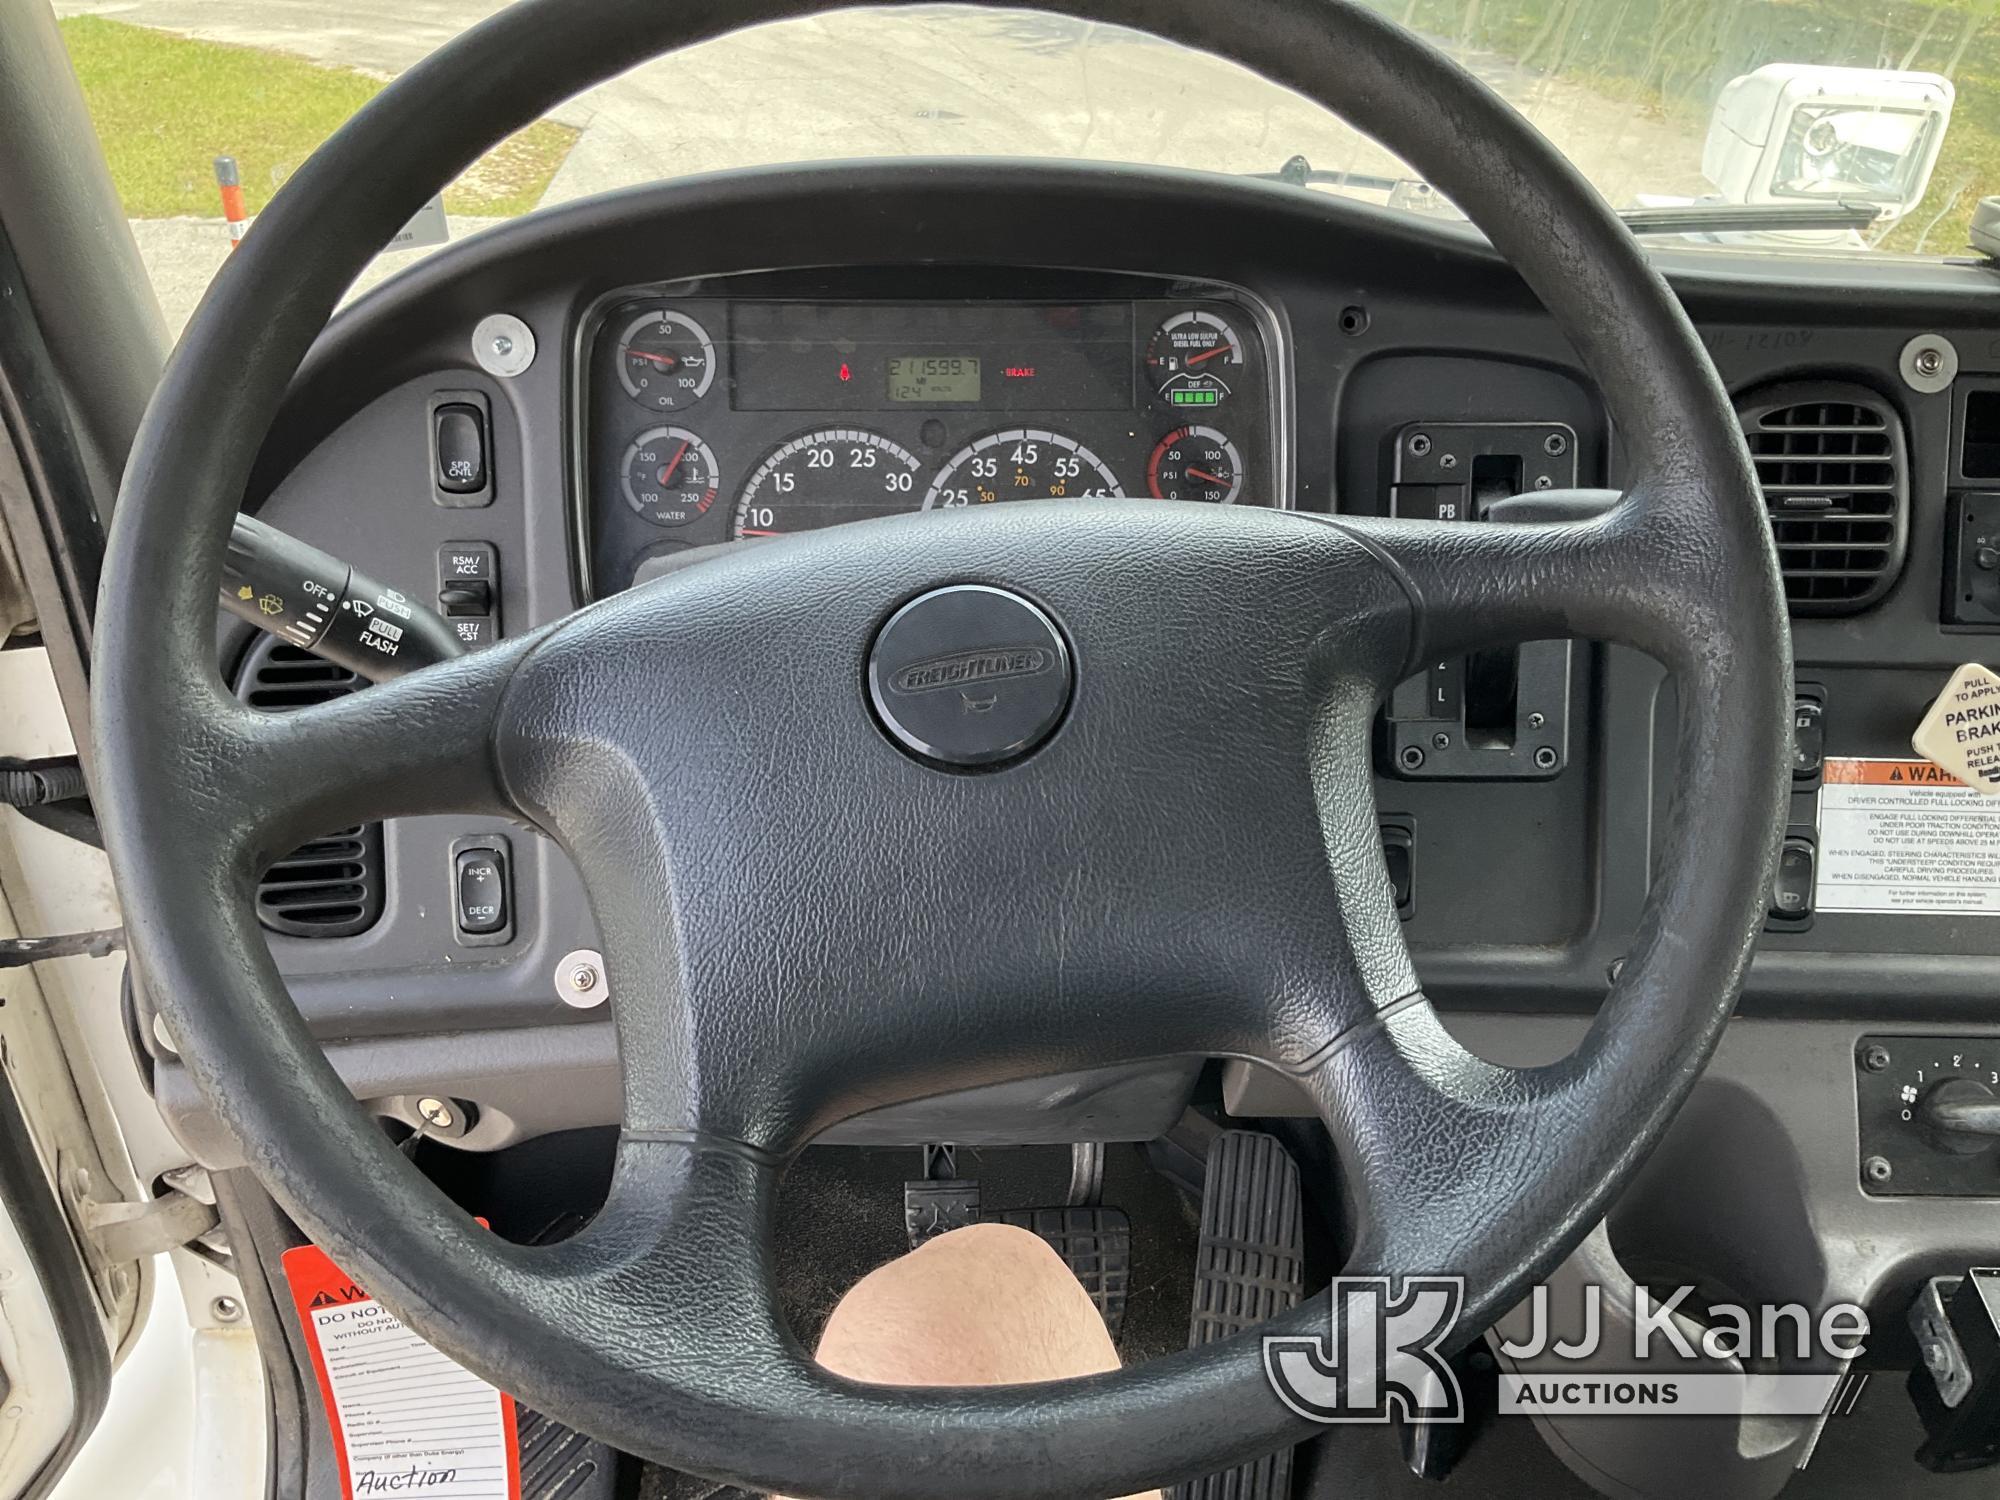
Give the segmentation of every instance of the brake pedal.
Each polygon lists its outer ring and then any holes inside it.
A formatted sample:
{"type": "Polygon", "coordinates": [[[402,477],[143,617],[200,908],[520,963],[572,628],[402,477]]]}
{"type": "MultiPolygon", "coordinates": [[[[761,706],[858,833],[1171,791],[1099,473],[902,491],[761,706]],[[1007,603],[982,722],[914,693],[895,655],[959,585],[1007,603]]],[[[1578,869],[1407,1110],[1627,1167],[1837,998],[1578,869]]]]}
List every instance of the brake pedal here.
{"type": "MultiPolygon", "coordinates": [[[[1297,1166],[1278,1139],[1256,1131],[1230,1130],[1217,1135],[1208,1151],[1188,1346],[1197,1347],[1226,1338],[1297,1306],[1303,1295],[1302,1201],[1297,1166]]],[[[1293,1450],[1287,1447],[1254,1463],[1175,1487],[1175,1500],[1282,1500],[1289,1494],[1293,1450]]]]}
{"type": "Polygon", "coordinates": [[[1123,1210],[1098,1206],[1066,1206],[1003,1211],[987,1216],[992,1220],[1031,1230],[1057,1251],[1090,1295],[1114,1342],[1121,1333],[1130,1288],[1132,1235],[1129,1217],[1123,1210]]]}

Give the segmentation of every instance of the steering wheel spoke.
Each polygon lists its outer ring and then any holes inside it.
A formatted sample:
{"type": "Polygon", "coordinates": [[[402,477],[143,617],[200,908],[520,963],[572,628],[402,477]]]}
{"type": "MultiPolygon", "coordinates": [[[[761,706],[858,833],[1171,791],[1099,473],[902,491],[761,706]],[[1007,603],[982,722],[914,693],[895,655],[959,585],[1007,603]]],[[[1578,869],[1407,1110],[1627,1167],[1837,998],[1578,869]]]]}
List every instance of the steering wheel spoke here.
{"type": "Polygon", "coordinates": [[[1554,515],[1570,508],[1579,518],[1511,523],[1341,517],[1332,522],[1376,550],[1399,575],[1412,600],[1414,622],[1412,663],[1539,639],[1580,638],[1628,644],[1673,666],[1681,665],[1694,632],[1719,625],[1713,599],[1714,553],[1675,510],[1645,490],[1560,492],[1535,497],[1554,515]]]}
{"type": "Polygon", "coordinates": [[[202,731],[212,746],[200,768],[203,795],[214,799],[214,832],[260,856],[274,856],[330,828],[395,816],[459,811],[519,816],[499,776],[493,740],[503,696],[517,666],[532,649],[535,637],[524,637],[317,705],[284,713],[265,712],[231,703],[202,731]]]}

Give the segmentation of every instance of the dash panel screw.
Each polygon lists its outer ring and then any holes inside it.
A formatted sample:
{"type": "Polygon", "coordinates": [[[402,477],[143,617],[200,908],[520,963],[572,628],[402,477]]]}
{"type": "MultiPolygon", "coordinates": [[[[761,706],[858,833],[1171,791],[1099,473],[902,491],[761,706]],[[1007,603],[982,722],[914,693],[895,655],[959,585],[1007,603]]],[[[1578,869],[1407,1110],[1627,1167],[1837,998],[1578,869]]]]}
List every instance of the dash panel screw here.
{"type": "Polygon", "coordinates": [[[1863,1164],[1863,1174],[1870,1183],[1880,1184],[1888,1182],[1893,1177],[1893,1167],[1887,1159],[1878,1155],[1868,1157],[1863,1164]]]}

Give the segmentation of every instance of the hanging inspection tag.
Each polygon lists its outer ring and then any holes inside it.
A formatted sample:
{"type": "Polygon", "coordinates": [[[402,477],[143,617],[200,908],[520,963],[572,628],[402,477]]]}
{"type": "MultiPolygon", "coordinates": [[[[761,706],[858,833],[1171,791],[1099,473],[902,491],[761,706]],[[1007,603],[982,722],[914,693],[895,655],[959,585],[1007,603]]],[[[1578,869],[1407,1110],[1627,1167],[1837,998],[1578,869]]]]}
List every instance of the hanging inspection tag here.
{"type": "Polygon", "coordinates": [[[286,1251],[282,1262],[310,1352],[347,1500],[369,1500],[378,1496],[434,1496],[444,1500],[520,1500],[520,1459],[513,1401],[418,1338],[313,1245],[286,1251]]]}
{"type": "Polygon", "coordinates": [[[1983,795],[2000,795],[2000,676],[1979,663],[1968,663],[1957,669],[1911,738],[1913,748],[1983,795]]]}

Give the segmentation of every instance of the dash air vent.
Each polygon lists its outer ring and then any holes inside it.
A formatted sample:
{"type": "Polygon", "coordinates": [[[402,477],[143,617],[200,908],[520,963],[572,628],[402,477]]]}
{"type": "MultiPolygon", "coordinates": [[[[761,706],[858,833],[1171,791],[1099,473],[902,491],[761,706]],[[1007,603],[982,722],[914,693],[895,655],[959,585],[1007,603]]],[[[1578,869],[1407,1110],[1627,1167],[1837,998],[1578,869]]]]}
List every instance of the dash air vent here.
{"type": "MultiPolygon", "coordinates": [[[[273,863],[258,880],[256,912],[266,930],[297,937],[330,938],[353,936],[372,926],[380,917],[385,899],[381,825],[370,824],[335,832],[309,842],[273,863]]],[[[303,708],[346,695],[368,685],[355,674],[274,637],[259,637],[246,655],[235,684],[238,698],[255,707],[280,712],[303,708]]]]}
{"type": "Polygon", "coordinates": [[[1862,387],[1814,384],[1768,388],[1739,402],[1739,414],[1773,530],[1792,613],[1821,615],[1857,613],[1885,595],[1903,561],[1909,503],[1909,467],[1902,421],[1888,402],[1862,387]]]}

